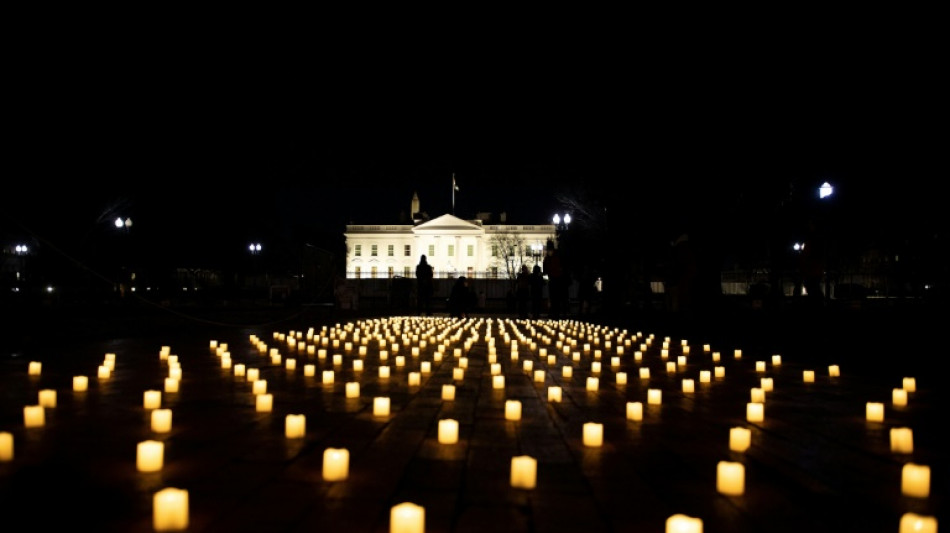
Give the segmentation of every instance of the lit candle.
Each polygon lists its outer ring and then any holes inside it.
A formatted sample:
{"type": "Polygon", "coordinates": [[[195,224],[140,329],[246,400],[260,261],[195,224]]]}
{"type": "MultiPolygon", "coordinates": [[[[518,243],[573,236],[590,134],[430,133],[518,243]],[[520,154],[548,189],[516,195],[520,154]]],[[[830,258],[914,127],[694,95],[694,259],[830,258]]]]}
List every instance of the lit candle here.
{"type": "Polygon", "coordinates": [[[386,365],[378,367],[378,374],[379,378],[381,378],[385,379],[390,377],[390,367],[386,365]]]}
{"type": "Polygon", "coordinates": [[[442,400],[450,401],[455,399],[455,395],[456,389],[455,385],[449,384],[444,384],[442,387],[442,392],[441,396],[442,400]]]}
{"type": "Polygon", "coordinates": [[[725,374],[725,367],[723,366],[718,366],[714,367],[714,377],[719,379],[724,378],[725,374]]]}
{"type": "Polygon", "coordinates": [[[172,411],[167,408],[158,408],[151,411],[151,430],[157,433],[166,433],[171,430],[172,422],[172,411]]]}
{"type": "Polygon", "coordinates": [[[710,383],[711,381],[711,372],[708,370],[701,370],[699,375],[699,379],[700,383],[710,383]]]}
{"type": "Polygon", "coordinates": [[[892,391],[892,404],[895,406],[906,406],[908,399],[908,393],[906,389],[900,388],[893,388],[892,391]]]}
{"type": "Polygon", "coordinates": [[[671,374],[676,372],[677,370],[677,366],[675,362],[670,361],[666,363],[666,368],[667,372],[671,374]]]}
{"type": "Polygon", "coordinates": [[[890,431],[890,447],[892,452],[899,453],[913,453],[913,438],[912,429],[905,427],[901,427],[899,428],[892,428],[890,431]]]}
{"type": "Polygon", "coordinates": [[[305,364],[304,367],[304,376],[307,377],[314,377],[316,368],[314,364],[305,364]]]}
{"type": "Polygon", "coordinates": [[[665,533],[703,533],[703,523],[701,519],[692,517],[682,514],[674,514],[667,519],[665,533]]]}
{"type": "Polygon", "coordinates": [[[902,467],[902,476],[901,493],[907,496],[922,498],[926,498],[929,496],[930,484],[930,466],[907,463],[902,467]]]}
{"type": "MultiPolygon", "coordinates": [[[[263,394],[267,392],[267,381],[262,379],[253,382],[252,389],[253,394],[258,395],[263,394]]],[[[324,372],[324,381],[326,378],[326,372],[324,372]]]]}
{"type": "Polygon", "coordinates": [[[590,447],[600,447],[603,443],[603,425],[599,423],[589,422],[583,425],[583,445],[590,447]]]}
{"type": "Polygon", "coordinates": [[[772,364],[776,366],[780,365],[782,364],[782,360],[781,355],[772,355],[772,364]]]}
{"type": "Polygon", "coordinates": [[[381,417],[389,416],[390,412],[390,397],[375,397],[374,400],[373,412],[374,416],[381,417]]]}
{"type": "Polygon", "coordinates": [[[88,376],[73,376],[73,391],[78,392],[82,392],[88,389],[88,376]]]}
{"type": "Polygon", "coordinates": [[[521,402],[517,400],[507,400],[505,406],[505,416],[506,420],[516,421],[521,419],[521,414],[522,408],[521,402]]]}
{"type": "Polygon", "coordinates": [[[32,376],[39,376],[41,373],[42,363],[37,361],[31,361],[28,366],[28,374],[32,376]]]}
{"type": "Polygon", "coordinates": [[[427,374],[431,373],[431,362],[429,361],[424,361],[420,363],[420,370],[422,374],[427,374]]]}
{"type": "Polygon", "coordinates": [[[390,522],[390,533],[424,533],[425,512],[423,507],[408,502],[396,505],[391,508],[390,522]]]}
{"type": "Polygon", "coordinates": [[[547,363],[550,366],[554,366],[556,363],[556,355],[551,354],[553,355],[546,355],[547,363]]]}
{"type": "Polygon", "coordinates": [[[744,492],[744,480],[745,476],[743,464],[738,462],[720,461],[717,466],[717,491],[723,494],[730,495],[742,495],[744,492]]]}
{"type": "Polygon", "coordinates": [[[244,364],[235,364],[233,367],[234,376],[238,377],[242,377],[246,375],[246,365],[244,364]]]}
{"type": "Polygon", "coordinates": [[[347,382],[345,385],[345,398],[358,398],[360,395],[360,384],[357,382],[347,382]]]}
{"type": "Polygon", "coordinates": [[[162,441],[149,440],[138,442],[137,449],[137,470],[141,472],[156,472],[161,470],[163,466],[164,445],[162,441]]]}
{"type": "Polygon", "coordinates": [[[498,363],[494,363],[490,365],[490,374],[493,375],[497,375],[501,374],[501,365],[498,363]]]}
{"type": "Polygon", "coordinates": [[[38,394],[38,404],[46,408],[55,408],[57,405],[57,393],[55,389],[41,389],[38,394]]]}
{"type": "Polygon", "coordinates": [[[286,370],[288,370],[292,371],[296,369],[296,359],[290,358],[288,358],[285,362],[285,366],[286,370]]]}
{"type": "Polygon", "coordinates": [[[109,367],[104,365],[99,365],[97,372],[97,376],[102,379],[108,379],[111,375],[111,371],[109,367]]]}
{"type": "Polygon", "coordinates": [[[641,421],[643,417],[643,406],[642,402],[626,402],[626,417],[628,420],[641,421]]]}
{"type": "Polygon", "coordinates": [[[323,455],[322,477],[326,481],[341,481],[347,479],[348,475],[349,453],[347,449],[343,448],[326,448],[323,455]]]}
{"type": "Polygon", "coordinates": [[[285,438],[304,438],[306,431],[305,415],[301,414],[287,414],[285,417],[285,438]]]}
{"type": "Polygon", "coordinates": [[[760,388],[752,388],[750,391],[750,397],[751,395],[750,401],[760,403],[765,403],[765,391],[760,388]]]}
{"type": "Polygon", "coordinates": [[[535,370],[533,374],[534,376],[534,382],[537,383],[544,383],[546,379],[546,375],[544,370],[535,370]]]}
{"type": "Polygon", "coordinates": [[[803,373],[803,382],[807,383],[811,383],[815,381],[815,374],[814,370],[804,370],[803,373]]]}
{"type": "Polygon", "coordinates": [[[419,386],[421,382],[421,374],[418,372],[410,372],[408,375],[408,386],[419,386]]]}
{"type": "Polygon", "coordinates": [[[600,362],[596,361],[591,363],[591,372],[594,374],[598,374],[601,372],[601,368],[602,366],[600,362]]]}
{"type": "Polygon", "coordinates": [[[617,386],[618,385],[625,385],[627,382],[627,373],[625,372],[617,372],[615,378],[617,386]]]}
{"type": "Polygon", "coordinates": [[[24,423],[25,427],[41,427],[45,425],[45,408],[41,405],[29,405],[23,407],[24,419],[24,423]]]}
{"type": "Polygon", "coordinates": [[[711,357],[713,362],[720,362],[721,358],[721,353],[718,351],[714,352],[713,351],[711,357]]]}
{"type": "Polygon", "coordinates": [[[899,525],[899,533],[937,533],[937,519],[933,516],[928,516],[918,515],[914,513],[906,513],[902,515],[899,525]]]}
{"type": "Polygon", "coordinates": [[[547,396],[549,402],[560,402],[562,399],[562,391],[560,386],[549,386],[547,396]]]}
{"type": "Polygon", "coordinates": [[[396,356],[395,359],[395,366],[398,367],[404,367],[405,365],[405,356],[396,356]]]}
{"type": "Polygon", "coordinates": [[[257,368],[246,368],[246,380],[252,382],[256,382],[259,378],[259,374],[260,370],[257,368]]]}
{"type": "Polygon", "coordinates": [[[157,390],[145,390],[143,397],[143,404],[145,409],[158,409],[161,405],[161,391],[157,390]]]}
{"type": "Polygon", "coordinates": [[[342,354],[334,354],[331,359],[333,366],[341,366],[342,364],[343,358],[342,354]]]}
{"type": "Polygon", "coordinates": [[[353,371],[358,372],[360,372],[364,370],[364,361],[359,359],[355,359],[357,360],[353,360],[352,365],[353,371]]]}
{"type": "Polygon", "coordinates": [[[620,364],[620,357],[616,356],[612,356],[610,360],[610,365],[615,368],[619,366],[620,364]]]}
{"type": "Polygon", "coordinates": [[[256,412],[271,412],[273,407],[273,398],[272,394],[264,393],[256,396],[256,412]]]}
{"type": "Polygon", "coordinates": [[[876,422],[883,422],[884,418],[884,404],[879,402],[866,402],[866,417],[867,421],[876,422]]]}
{"type": "Polygon", "coordinates": [[[914,377],[904,377],[902,383],[904,389],[908,392],[916,392],[916,381],[914,377]]]}
{"type": "Polygon", "coordinates": [[[650,369],[646,367],[643,367],[639,369],[639,377],[642,379],[649,379],[650,377],[650,369]]]}
{"type": "Polygon", "coordinates": [[[751,430],[741,427],[730,427],[729,446],[730,450],[740,452],[746,451],[751,446],[751,430]]]}
{"type": "Polygon", "coordinates": [[[830,378],[831,377],[840,377],[840,369],[839,365],[829,365],[828,370],[830,378]]]}
{"type": "Polygon", "coordinates": [[[505,377],[502,375],[493,376],[493,389],[505,389],[505,377]]]}
{"type": "Polygon", "coordinates": [[[468,367],[468,358],[466,357],[459,357],[459,368],[460,368],[464,369],[468,367]]]}
{"type": "Polygon", "coordinates": [[[168,377],[170,377],[179,380],[182,378],[182,369],[180,366],[177,366],[169,368],[169,373],[168,377]]]}
{"type": "Polygon", "coordinates": [[[734,357],[736,360],[740,360],[742,357],[742,351],[741,349],[738,349],[734,350],[734,357]]]}
{"type": "Polygon", "coordinates": [[[512,457],[510,471],[510,484],[513,488],[532,489],[536,488],[537,462],[535,458],[525,455],[521,456],[512,457]]]}
{"type": "Polygon", "coordinates": [[[684,378],[682,381],[682,392],[687,393],[693,393],[695,390],[695,384],[693,379],[689,378],[684,378]]]}
{"type": "Polygon", "coordinates": [[[760,381],[761,387],[765,392],[770,392],[774,390],[774,382],[773,378],[769,377],[763,377],[760,381]]]}
{"type": "Polygon", "coordinates": [[[5,432],[0,432],[0,462],[5,462],[12,461],[14,454],[14,441],[12,433],[4,431],[5,432]]]}
{"type": "Polygon", "coordinates": [[[647,394],[647,403],[651,405],[660,405],[662,402],[662,389],[648,389],[647,394]]]}
{"type": "Polygon", "coordinates": [[[567,365],[562,367],[562,377],[569,379],[572,377],[573,373],[573,367],[571,366],[567,366],[567,365]]]}
{"type": "Polygon", "coordinates": [[[680,367],[688,365],[687,364],[687,357],[682,355],[677,357],[676,365],[680,367]]]}
{"type": "Polygon", "coordinates": [[[586,391],[597,391],[599,388],[599,379],[593,376],[589,376],[586,381],[586,391]]]}
{"type": "Polygon", "coordinates": [[[186,531],[189,525],[189,512],[188,491],[175,488],[165,488],[155,493],[153,497],[153,530],[158,531],[186,531]]]}
{"type": "Polygon", "coordinates": [[[453,419],[443,419],[439,421],[438,430],[438,442],[444,444],[454,444],[458,442],[458,421],[453,419]]]}
{"type": "Polygon", "coordinates": [[[747,402],[746,417],[747,421],[752,422],[762,422],[764,419],[764,403],[760,402],[747,402]]]}

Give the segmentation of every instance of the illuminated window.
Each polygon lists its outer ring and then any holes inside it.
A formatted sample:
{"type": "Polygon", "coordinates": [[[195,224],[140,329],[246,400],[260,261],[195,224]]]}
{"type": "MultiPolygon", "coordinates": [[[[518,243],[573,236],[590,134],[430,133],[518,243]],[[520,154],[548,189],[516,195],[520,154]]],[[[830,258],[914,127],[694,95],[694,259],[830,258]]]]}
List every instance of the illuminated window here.
{"type": "Polygon", "coordinates": [[[371,247],[371,255],[372,257],[376,257],[378,254],[378,245],[376,244],[372,244],[371,247]]]}
{"type": "Polygon", "coordinates": [[[394,277],[394,268],[393,266],[389,266],[388,269],[388,276],[390,279],[394,277]]]}
{"type": "Polygon", "coordinates": [[[435,245],[431,244],[428,247],[428,256],[430,257],[434,257],[435,255],[435,245]]]}
{"type": "Polygon", "coordinates": [[[407,245],[404,245],[404,256],[406,257],[410,257],[411,255],[411,245],[407,245]]]}
{"type": "Polygon", "coordinates": [[[450,245],[452,244],[448,245],[448,256],[450,257],[454,257],[455,253],[455,249],[454,245],[450,245]]]}
{"type": "Polygon", "coordinates": [[[467,245],[467,256],[469,257],[473,257],[474,255],[474,245],[470,245],[467,245]]]}
{"type": "Polygon", "coordinates": [[[388,257],[394,257],[394,245],[390,244],[389,246],[388,244],[387,253],[388,257]]]}
{"type": "Polygon", "coordinates": [[[374,266],[371,269],[371,279],[376,279],[378,275],[378,267],[374,266]]]}
{"type": "Polygon", "coordinates": [[[404,269],[403,276],[408,278],[409,276],[410,278],[411,270],[409,266],[408,266],[404,266],[404,269]]]}
{"type": "Polygon", "coordinates": [[[357,266],[355,267],[354,276],[357,280],[358,279],[361,277],[361,267],[357,266]]]}
{"type": "Polygon", "coordinates": [[[473,266],[469,266],[468,268],[467,266],[467,277],[471,279],[474,279],[475,275],[474,274],[474,268],[473,266]]]}
{"type": "Polygon", "coordinates": [[[360,257],[362,254],[362,245],[360,244],[356,244],[355,247],[355,255],[356,257],[360,257]]]}

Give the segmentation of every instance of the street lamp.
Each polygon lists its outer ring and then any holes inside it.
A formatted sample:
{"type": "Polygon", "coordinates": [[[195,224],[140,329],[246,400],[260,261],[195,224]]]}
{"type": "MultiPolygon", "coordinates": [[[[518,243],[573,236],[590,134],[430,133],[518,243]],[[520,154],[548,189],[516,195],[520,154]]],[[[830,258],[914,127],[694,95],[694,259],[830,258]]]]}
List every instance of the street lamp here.
{"type": "Polygon", "coordinates": [[[566,214],[562,217],[558,214],[553,215],[553,222],[557,230],[566,230],[571,221],[571,217],[570,214],[566,214]]]}
{"type": "Polygon", "coordinates": [[[19,245],[19,244],[15,246],[15,254],[18,255],[26,255],[29,251],[28,246],[26,245],[19,245]]]}
{"type": "Polygon", "coordinates": [[[132,222],[131,218],[127,218],[123,220],[121,217],[117,217],[114,222],[115,227],[118,229],[124,229],[129,230],[132,226],[132,222]]]}
{"type": "Polygon", "coordinates": [[[248,248],[250,253],[253,255],[257,255],[261,253],[262,247],[263,246],[259,243],[251,243],[248,248]]]}
{"type": "Polygon", "coordinates": [[[829,197],[833,195],[834,191],[833,187],[830,183],[826,181],[819,188],[819,198],[824,199],[829,197]]]}

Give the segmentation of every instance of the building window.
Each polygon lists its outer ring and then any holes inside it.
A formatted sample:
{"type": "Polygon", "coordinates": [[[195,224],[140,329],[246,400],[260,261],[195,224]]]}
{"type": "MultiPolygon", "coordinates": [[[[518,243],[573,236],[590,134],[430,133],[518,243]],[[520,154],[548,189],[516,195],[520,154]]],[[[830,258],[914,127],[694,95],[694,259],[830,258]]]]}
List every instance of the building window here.
{"type": "Polygon", "coordinates": [[[362,254],[362,245],[360,244],[356,244],[355,247],[355,255],[356,257],[360,257],[362,254]]]}
{"type": "Polygon", "coordinates": [[[454,257],[455,255],[455,249],[454,245],[450,244],[449,246],[448,244],[448,256],[450,257],[454,257]]]}
{"type": "Polygon", "coordinates": [[[435,255],[435,245],[431,244],[428,247],[428,256],[430,257],[434,257],[435,255]]]}
{"type": "Polygon", "coordinates": [[[492,279],[497,279],[498,277],[498,267],[493,265],[490,269],[490,275],[492,279]]]}
{"type": "Polygon", "coordinates": [[[498,257],[498,246],[495,244],[493,244],[491,248],[491,256],[494,257],[498,257]]]}
{"type": "Polygon", "coordinates": [[[404,277],[409,278],[411,274],[411,268],[408,266],[404,266],[404,277]]]}
{"type": "Polygon", "coordinates": [[[390,244],[391,245],[388,245],[387,253],[388,257],[394,257],[394,245],[390,244]]]}
{"type": "Polygon", "coordinates": [[[475,278],[474,268],[473,266],[469,266],[468,268],[467,266],[467,274],[466,274],[468,278],[473,279],[475,278]]]}
{"type": "Polygon", "coordinates": [[[378,245],[376,244],[372,244],[371,247],[371,257],[376,257],[378,254],[378,245]]]}
{"type": "Polygon", "coordinates": [[[474,255],[474,245],[469,244],[468,246],[467,244],[467,256],[469,257],[473,257],[474,255]]]}
{"type": "Polygon", "coordinates": [[[358,279],[361,277],[361,269],[360,265],[355,267],[354,276],[357,280],[358,279]]]}
{"type": "Polygon", "coordinates": [[[409,244],[405,245],[404,246],[404,256],[407,257],[411,257],[411,245],[407,245],[409,244]]]}
{"type": "Polygon", "coordinates": [[[371,279],[376,279],[378,275],[378,268],[377,266],[373,266],[372,268],[371,266],[371,279]]]}
{"type": "Polygon", "coordinates": [[[389,266],[388,269],[388,276],[391,280],[394,276],[394,268],[393,266],[389,266]]]}

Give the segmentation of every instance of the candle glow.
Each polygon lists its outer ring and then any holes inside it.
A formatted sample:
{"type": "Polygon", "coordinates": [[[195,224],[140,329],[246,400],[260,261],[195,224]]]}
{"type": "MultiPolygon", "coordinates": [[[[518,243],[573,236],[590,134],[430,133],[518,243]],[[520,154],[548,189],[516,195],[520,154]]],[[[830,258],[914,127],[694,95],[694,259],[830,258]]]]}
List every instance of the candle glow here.
{"type": "Polygon", "coordinates": [[[187,529],[189,524],[189,512],[188,491],[175,488],[165,488],[155,493],[153,497],[153,527],[155,531],[183,531],[187,529]]]}
{"type": "Polygon", "coordinates": [[[513,488],[532,489],[536,488],[537,462],[535,458],[525,455],[521,456],[512,457],[510,471],[510,484],[513,488]]]}

